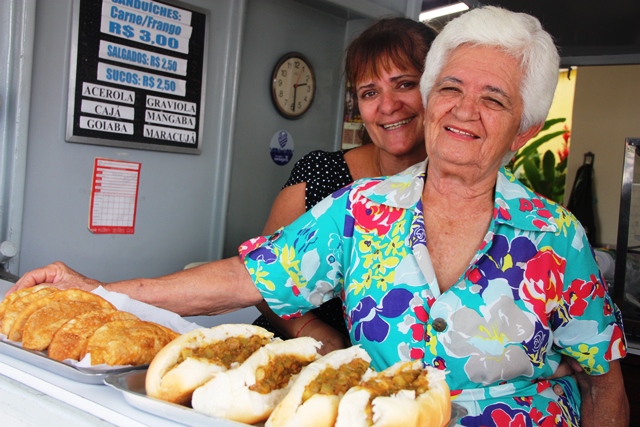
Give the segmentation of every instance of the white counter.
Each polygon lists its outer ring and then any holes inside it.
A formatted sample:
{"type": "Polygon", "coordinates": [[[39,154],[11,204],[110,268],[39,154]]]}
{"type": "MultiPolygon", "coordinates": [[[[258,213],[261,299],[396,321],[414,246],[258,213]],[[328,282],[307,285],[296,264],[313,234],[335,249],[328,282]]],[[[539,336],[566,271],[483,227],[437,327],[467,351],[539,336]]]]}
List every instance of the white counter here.
{"type": "MultiPolygon", "coordinates": [[[[121,392],[105,385],[86,384],[69,379],[4,354],[0,354],[0,411],[3,426],[18,427],[34,426],[61,427],[90,426],[106,426],[110,425],[132,427],[142,426],[157,427],[173,427],[183,425],[135,408],[126,401],[121,392]]],[[[0,296],[13,284],[0,279],[0,296]]],[[[212,419],[211,427],[229,426],[229,422],[212,419]]]]}

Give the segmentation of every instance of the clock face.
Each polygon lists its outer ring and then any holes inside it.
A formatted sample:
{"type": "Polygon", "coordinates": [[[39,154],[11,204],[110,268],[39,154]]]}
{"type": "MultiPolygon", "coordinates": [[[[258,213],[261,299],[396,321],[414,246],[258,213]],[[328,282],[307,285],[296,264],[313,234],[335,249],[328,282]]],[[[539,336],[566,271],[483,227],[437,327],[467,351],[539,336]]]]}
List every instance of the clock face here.
{"type": "Polygon", "coordinates": [[[299,118],[308,110],[312,103],[315,95],[316,84],[314,71],[308,60],[300,53],[293,52],[283,56],[276,65],[273,72],[272,85],[272,99],[279,113],[285,117],[291,119],[295,119],[299,118]]]}

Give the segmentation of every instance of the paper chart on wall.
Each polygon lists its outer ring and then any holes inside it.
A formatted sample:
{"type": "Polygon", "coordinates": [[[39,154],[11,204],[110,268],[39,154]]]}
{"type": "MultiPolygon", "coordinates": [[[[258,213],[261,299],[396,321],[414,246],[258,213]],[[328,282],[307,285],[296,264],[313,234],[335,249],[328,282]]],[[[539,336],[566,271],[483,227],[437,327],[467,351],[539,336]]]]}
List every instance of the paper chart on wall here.
{"type": "Polygon", "coordinates": [[[89,230],[96,234],[134,234],[141,163],[101,158],[95,158],[92,184],[89,221],[89,230]]]}

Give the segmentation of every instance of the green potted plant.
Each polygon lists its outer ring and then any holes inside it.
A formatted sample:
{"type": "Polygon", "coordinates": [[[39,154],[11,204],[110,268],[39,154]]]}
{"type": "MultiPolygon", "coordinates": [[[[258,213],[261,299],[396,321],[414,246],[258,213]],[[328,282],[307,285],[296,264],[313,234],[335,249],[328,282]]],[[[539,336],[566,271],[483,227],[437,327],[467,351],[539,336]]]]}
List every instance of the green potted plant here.
{"type": "Polygon", "coordinates": [[[519,150],[508,165],[516,177],[535,192],[562,205],[565,191],[567,158],[570,133],[569,129],[565,126],[560,130],[551,130],[552,127],[565,122],[566,118],[548,119],[541,130],[532,140],[519,150]],[[561,148],[555,152],[550,149],[544,150],[544,146],[557,139],[555,138],[563,138],[561,148]]]}

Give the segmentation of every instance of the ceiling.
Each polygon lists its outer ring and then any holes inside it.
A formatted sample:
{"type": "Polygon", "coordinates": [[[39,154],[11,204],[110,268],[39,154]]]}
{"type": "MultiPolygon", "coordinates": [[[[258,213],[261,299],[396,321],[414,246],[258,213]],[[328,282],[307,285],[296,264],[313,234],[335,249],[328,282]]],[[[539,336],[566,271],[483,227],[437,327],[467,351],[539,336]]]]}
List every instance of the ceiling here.
{"type": "MultiPolygon", "coordinates": [[[[545,28],[553,37],[560,50],[563,66],[578,65],[592,65],[640,63],[640,1],[636,0],[461,0],[472,8],[481,5],[494,5],[516,11],[529,13],[537,17],[545,28]]],[[[458,2],[457,0],[423,0],[423,10],[458,2]]]]}

